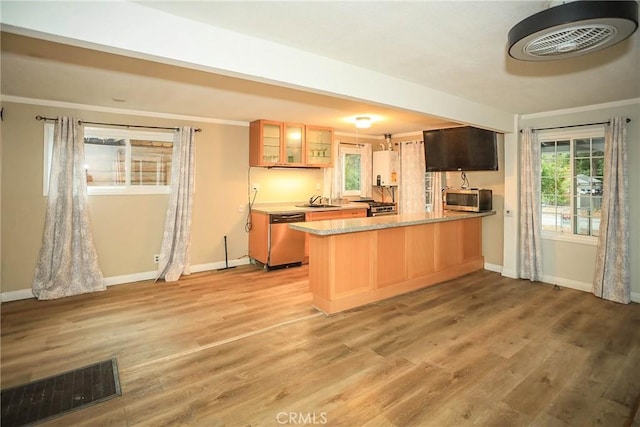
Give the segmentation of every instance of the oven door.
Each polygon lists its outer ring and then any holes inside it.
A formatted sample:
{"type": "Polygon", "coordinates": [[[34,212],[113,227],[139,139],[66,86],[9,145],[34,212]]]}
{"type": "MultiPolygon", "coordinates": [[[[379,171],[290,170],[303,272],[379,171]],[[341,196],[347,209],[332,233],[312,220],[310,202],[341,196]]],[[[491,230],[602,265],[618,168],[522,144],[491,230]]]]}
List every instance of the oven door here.
{"type": "Polygon", "coordinates": [[[396,212],[380,212],[376,213],[372,213],[371,216],[373,217],[382,216],[395,215],[398,213],[396,212]]]}
{"type": "Polygon", "coordinates": [[[371,208],[367,210],[367,216],[372,217],[381,216],[392,215],[396,215],[397,213],[396,209],[392,210],[387,210],[381,209],[371,208]]]}

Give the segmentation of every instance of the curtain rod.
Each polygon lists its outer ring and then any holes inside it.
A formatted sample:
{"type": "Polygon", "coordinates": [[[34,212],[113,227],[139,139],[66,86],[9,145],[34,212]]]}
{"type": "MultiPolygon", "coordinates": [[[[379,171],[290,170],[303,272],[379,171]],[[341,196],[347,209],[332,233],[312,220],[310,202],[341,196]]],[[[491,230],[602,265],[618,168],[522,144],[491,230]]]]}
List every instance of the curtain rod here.
{"type": "MultiPolygon", "coordinates": [[[[179,128],[171,127],[150,126],[138,125],[111,123],[96,122],[84,121],[79,120],[79,124],[86,124],[99,125],[114,126],[132,128],[160,129],[165,130],[175,130],[173,131],[179,130],[179,128]]],[[[52,118],[44,117],[39,115],[34,118],[39,121],[52,121],[57,122],[58,118],[52,118]]],[[[201,128],[197,128],[193,130],[196,132],[201,132],[202,130],[201,128]]]]}
{"type": "MultiPolygon", "coordinates": [[[[566,128],[578,127],[596,125],[603,125],[610,124],[610,121],[606,121],[604,122],[589,123],[581,124],[571,125],[540,128],[532,129],[533,132],[541,130],[561,129],[566,128]]],[[[626,122],[628,123],[632,120],[630,118],[626,118],[626,122]]],[[[520,132],[521,133],[525,130],[521,129],[520,132]]]]}
{"type": "Polygon", "coordinates": [[[365,145],[362,143],[355,143],[343,142],[339,142],[339,144],[346,145],[351,145],[360,147],[364,147],[365,145]]]}

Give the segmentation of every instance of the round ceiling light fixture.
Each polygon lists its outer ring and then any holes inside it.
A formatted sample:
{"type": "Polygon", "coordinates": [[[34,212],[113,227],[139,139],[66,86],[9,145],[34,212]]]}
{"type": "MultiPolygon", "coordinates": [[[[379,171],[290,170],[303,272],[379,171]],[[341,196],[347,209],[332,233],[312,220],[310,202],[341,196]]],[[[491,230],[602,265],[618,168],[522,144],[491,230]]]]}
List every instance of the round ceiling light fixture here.
{"type": "Polygon", "coordinates": [[[361,129],[366,128],[370,128],[371,124],[371,118],[366,116],[360,116],[355,118],[355,122],[356,128],[360,128],[361,129]]]}
{"type": "Polygon", "coordinates": [[[582,55],[604,49],[620,42],[632,35],[638,27],[638,3],[634,1],[606,1],[576,0],[552,7],[529,17],[516,24],[508,33],[509,55],[515,59],[529,61],[545,61],[563,59],[582,55]]]}

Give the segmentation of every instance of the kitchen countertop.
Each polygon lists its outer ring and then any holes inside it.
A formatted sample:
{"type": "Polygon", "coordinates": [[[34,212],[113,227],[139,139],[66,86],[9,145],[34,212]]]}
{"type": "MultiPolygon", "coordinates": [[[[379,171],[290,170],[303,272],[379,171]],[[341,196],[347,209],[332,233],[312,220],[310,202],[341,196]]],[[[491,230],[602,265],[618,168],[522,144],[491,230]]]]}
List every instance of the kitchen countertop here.
{"type": "Polygon", "coordinates": [[[291,223],[289,227],[296,230],[322,236],[357,232],[408,226],[478,217],[482,217],[496,214],[496,211],[479,212],[481,213],[445,211],[443,214],[429,213],[405,214],[373,217],[345,219],[327,220],[291,223]]]}
{"type": "Polygon", "coordinates": [[[315,208],[296,206],[298,205],[302,205],[309,202],[291,202],[287,203],[278,203],[254,205],[251,209],[252,211],[261,213],[270,214],[301,213],[325,211],[336,211],[348,209],[367,209],[369,205],[363,202],[352,202],[341,204],[330,207],[315,208]]]}

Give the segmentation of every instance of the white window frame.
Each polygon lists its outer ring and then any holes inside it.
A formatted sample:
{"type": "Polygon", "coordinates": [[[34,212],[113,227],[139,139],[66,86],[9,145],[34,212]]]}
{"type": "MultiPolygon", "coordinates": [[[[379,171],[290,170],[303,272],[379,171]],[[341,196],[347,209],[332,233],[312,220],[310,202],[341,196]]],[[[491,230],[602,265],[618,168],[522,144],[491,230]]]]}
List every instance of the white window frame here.
{"type": "Polygon", "coordinates": [[[364,165],[363,164],[363,155],[362,151],[360,147],[340,147],[339,152],[340,157],[341,155],[341,170],[342,174],[341,191],[342,196],[349,197],[362,195],[363,184],[362,173],[364,165]],[[346,190],[346,154],[356,155],[360,155],[360,188],[357,190],[346,190]]]}
{"type": "MultiPolygon", "coordinates": [[[[565,129],[558,129],[542,130],[538,131],[538,144],[547,141],[570,140],[570,173],[572,181],[575,180],[574,159],[574,140],[582,138],[599,138],[605,136],[604,125],[595,125],[565,129]]],[[[571,213],[572,229],[571,233],[566,233],[558,231],[541,230],[541,238],[548,240],[561,241],[592,246],[598,245],[598,236],[591,236],[579,235],[574,233],[573,221],[574,203],[575,196],[574,192],[575,188],[572,182],[571,189],[571,213]]]]}
{"type": "MultiPolygon", "coordinates": [[[[113,186],[87,186],[87,195],[135,195],[170,194],[170,185],[130,185],[130,174],[131,147],[128,141],[132,139],[147,139],[156,141],[173,143],[173,133],[169,132],[162,132],[102,127],[94,127],[84,126],[84,137],[111,138],[119,138],[127,140],[126,149],[126,158],[127,182],[125,185],[113,186]]],[[[51,169],[51,162],[55,129],[55,125],[51,123],[45,123],[44,128],[44,151],[43,174],[43,195],[48,196],[49,181],[49,177],[51,169]]]]}

